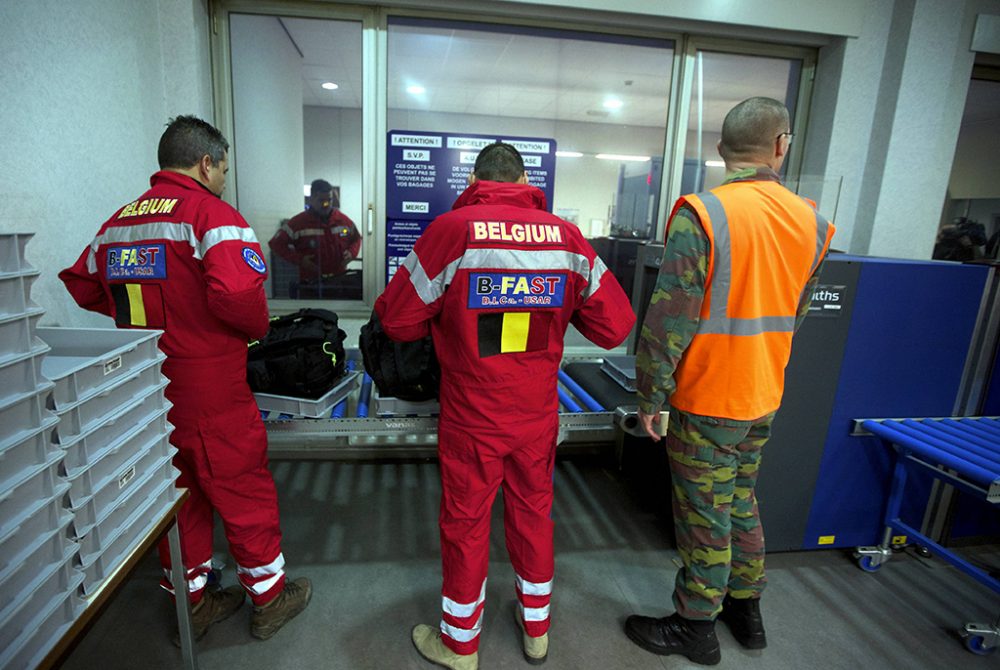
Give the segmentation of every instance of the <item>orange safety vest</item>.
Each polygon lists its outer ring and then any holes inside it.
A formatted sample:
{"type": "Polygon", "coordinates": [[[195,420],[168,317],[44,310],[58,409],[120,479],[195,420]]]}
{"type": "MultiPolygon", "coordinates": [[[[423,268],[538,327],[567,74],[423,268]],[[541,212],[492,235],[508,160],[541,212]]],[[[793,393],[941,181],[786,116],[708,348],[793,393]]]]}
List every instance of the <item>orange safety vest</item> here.
{"type": "Polygon", "coordinates": [[[698,329],[675,372],[676,390],[669,400],[672,407],[694,414],[739,420],[755,420],[779,408],[784,387],[784,370],[789,359],[798,306],[806,284],[824,257],[836,228],[816,211],[814,204],[773,181],[735,181],[701,194],[682,196],[674,210],[685,203],[695,211],[710,242],[705,293],[698,329]]]}

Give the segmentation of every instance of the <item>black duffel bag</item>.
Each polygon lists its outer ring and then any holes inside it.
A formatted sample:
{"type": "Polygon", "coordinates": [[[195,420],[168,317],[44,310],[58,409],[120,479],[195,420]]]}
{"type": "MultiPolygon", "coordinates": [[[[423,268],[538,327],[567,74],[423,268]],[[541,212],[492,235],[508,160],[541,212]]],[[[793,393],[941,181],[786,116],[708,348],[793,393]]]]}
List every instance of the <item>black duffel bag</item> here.
{"type": "Polygon", "coordinates": [[[405,401],[418,402],[437,398],[440,381],[440,370],[432,340],[429,336],[413,342],[395,342],[386,335],[374,310],[369,321],[361,328],[359,342],[365,368],[382,396],[391,396],[405,401]]]}
{"type": "Polygon", "coordinates": [[[315,399],[320,397],[330,390],[344,373],[346,358],[343,342],[347,334],[338,327],[338,315],[332,311],[321,309],[303,309],[292,314],[273,318],[266,336],[249,344],[247,380],[252,391],[277,395],[315,399]]]}

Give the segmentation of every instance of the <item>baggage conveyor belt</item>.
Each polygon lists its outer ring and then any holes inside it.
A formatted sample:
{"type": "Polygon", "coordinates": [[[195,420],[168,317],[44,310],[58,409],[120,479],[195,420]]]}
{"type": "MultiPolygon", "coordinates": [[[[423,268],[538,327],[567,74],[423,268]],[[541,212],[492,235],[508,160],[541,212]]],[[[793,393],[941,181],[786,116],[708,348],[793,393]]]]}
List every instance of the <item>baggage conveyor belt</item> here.
{"type": "MultiPolygon", "coordinates": [[[[357,374],[358,379],[343,399],[324,413],[324,418],[311,418],[264,410],[267,405],[259,399],[268,435],[270,457],[277,458],[355,459],[394,458],[404,459],[436,456],[437,418],[430,414],[435,403],[405,403],[392,398],[379,398],[367,375],[357,374]],[[380,411],[387,407],[392,410],[392,415],[380,411]]],[[[634,394],[625,390],[600,369],[602,363],[591,359],[568,363],[560,373],[559,393],[560,405],[559,453],[601,453],[613,448],[622,430],[632,432],[637,424],[634,394]]]]}

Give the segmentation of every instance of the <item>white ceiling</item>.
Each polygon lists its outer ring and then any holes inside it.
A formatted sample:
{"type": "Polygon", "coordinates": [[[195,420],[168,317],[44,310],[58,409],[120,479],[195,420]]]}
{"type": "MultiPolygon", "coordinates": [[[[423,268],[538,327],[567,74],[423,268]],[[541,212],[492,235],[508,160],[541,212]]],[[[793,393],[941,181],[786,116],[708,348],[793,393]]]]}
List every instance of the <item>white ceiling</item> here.
{"type": "MultiPolygon", "coordinates": [[[[579,34],[532,34],[427,26],[390,25],[388,40],[388,108],[394,110],[413,110],[639,126],[663,127],[666,122],[673,50],[666,42],[661,46],[587,39],[579,34]],[[620,110],[607,110],[601,103],[614,96],[624,103],[620,110]],[[424,86],[426,93],[416,96],[405,91],[410,84],[424,86]]],[[[360,108],[362,103],[362,31],[360,22],[315,19],[285,18],[279,19],[302,56],[304,105],[360,108]],[[340,86],[335,92],[322,89],[320,85],[331,80],[340,86]]],[[[757,94],[785,99],[790,73],[788,60],[705,52],[703,62],[703,129],[719,129],[726,112],[738,101],[757,94]]],[[[697,126],[697,106],[693,100],[689,128],[697,126]]]]}

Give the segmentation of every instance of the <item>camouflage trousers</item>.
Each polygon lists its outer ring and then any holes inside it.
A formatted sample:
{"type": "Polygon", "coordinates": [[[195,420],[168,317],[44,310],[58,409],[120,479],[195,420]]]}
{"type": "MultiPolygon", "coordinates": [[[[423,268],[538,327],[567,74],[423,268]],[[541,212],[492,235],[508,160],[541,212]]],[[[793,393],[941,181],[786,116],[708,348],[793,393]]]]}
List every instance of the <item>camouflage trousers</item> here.
{"type": "Polygon", "coordinates": [[[677,546],[683,565],[677,574],[673,599],[677,612],[685,618],[696,620],[713,620],[721,609],[722,601],[727,592],[736,598],[758,597],[765,586],[764,559],[764,541],[754,489],[761,459],[761,449],[770,436],[774,413],[753,421],[739,421],[695,415],[672,409],[666,441],[673,487],[673,509],[677,546]]]}

